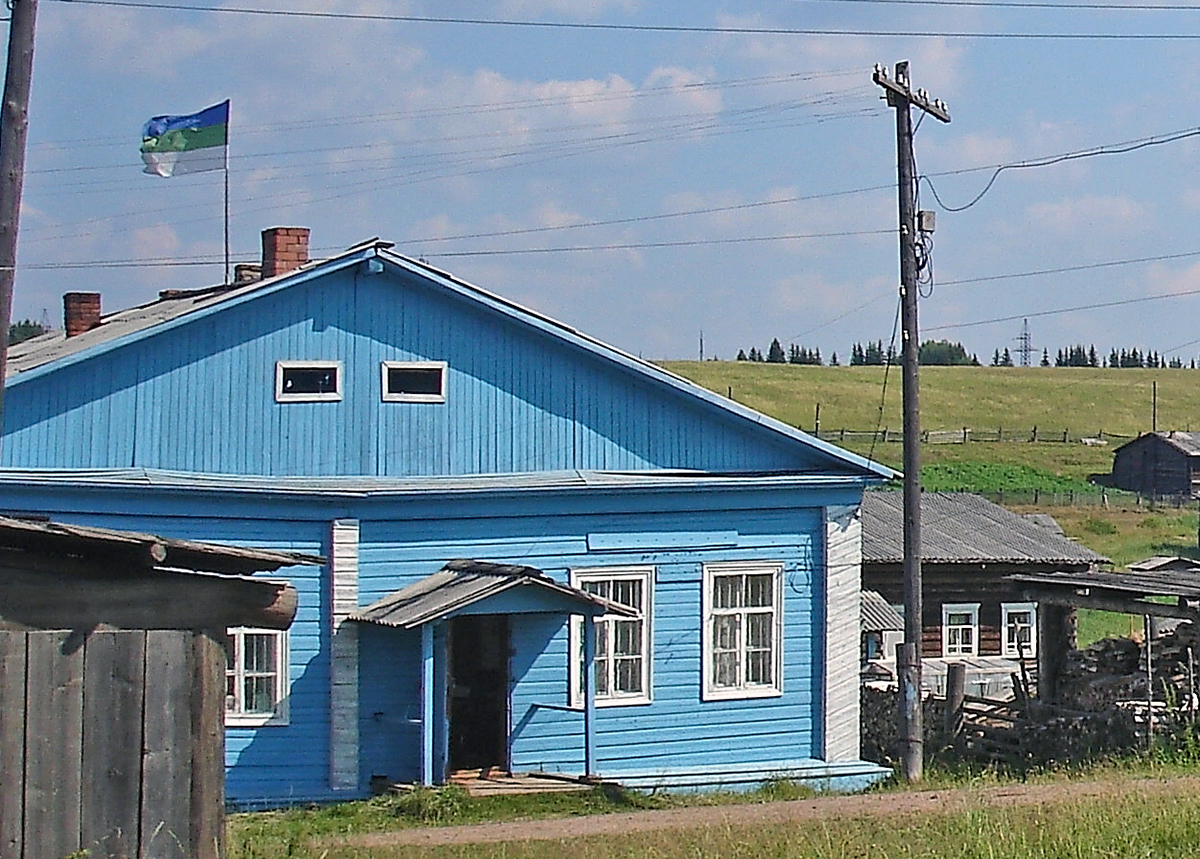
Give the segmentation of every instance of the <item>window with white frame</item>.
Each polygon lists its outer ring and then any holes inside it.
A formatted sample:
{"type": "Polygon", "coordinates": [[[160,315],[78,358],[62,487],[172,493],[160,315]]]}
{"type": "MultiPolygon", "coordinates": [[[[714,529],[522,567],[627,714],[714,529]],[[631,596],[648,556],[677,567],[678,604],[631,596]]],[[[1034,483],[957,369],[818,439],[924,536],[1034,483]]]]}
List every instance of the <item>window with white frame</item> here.
{"type": "Polygon", "coordinates": [[[386,402],[442,403],[446,402],[445,383],[447,363],[443,361],[406,362],[396,361],[386,361],[381,363],[381,384],[382,400],[386,402]]]}
{"type": "Polygon", "coordinates": [[[782,563],[746,563],[705,564],[703,580],[703,611],[702,658],[704,675],[703,700],[712,700],[774,696],[782,693],[782,563]]]}
{"type": "Polygon", "coordinates": [[[978,619],[979,603],[970,604],[942,604],[942,657],[973,656],[978,654],[978,619]]]}
{"type": "Polygon", "coordinates": [[[276,361],[275,398],[277,402],[307,402],[338,401],[342,400],[342,382],[343,370],[342,363],[337,361],[276,361]]]}
{"type": "Polygon", "coordinates": [[[1002,655],[1011,658],[1036,658],[1037,626],[1036,604],[1029,602],[1023,603],[1005,603],[1001,605],[1002,623],[1002,655]]]}
{"type": "Polygon", "coordinates": [[[229,646],[226,655],[226,686],[225,723],[230,726],[253,726],[286,724],[288,720],[286,705],[288,681],[287,633],[283,631],[240,627],[228,629],[229,646]]]}
{"type": "MultiPolygon", "coordinates": [[[[653,567],[623,567],[571,571],[571,583],[576,588],[631,609],[638,613],[634,616],[608,614],[595,618],[594,697],[597,706],[612,706],[649,703],[651,699],[651,632],[653,567]]],[[[577,707],[583,706],[583,618],[575,617],[571,629],[571,651],[574,655],[574,667],[571,673],[571,704],[577,707]]]]}

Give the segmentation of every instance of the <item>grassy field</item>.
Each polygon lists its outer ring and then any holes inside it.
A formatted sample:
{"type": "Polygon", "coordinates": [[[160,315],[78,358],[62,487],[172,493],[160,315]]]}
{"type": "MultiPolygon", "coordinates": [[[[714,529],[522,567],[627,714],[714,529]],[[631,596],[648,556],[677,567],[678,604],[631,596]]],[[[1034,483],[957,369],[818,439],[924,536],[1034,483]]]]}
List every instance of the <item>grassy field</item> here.
{"type": "MultiPolygon", "coordinates": [[[[1116,783],[1103,797],[1088,796],[1014,807],[970,803],[965,811],[911,811],[884,819],[852,816],[786,823],[704,826],[538,841],[474,843],[440,847],[340,847],[337,836],[389,831],[423,825],[570,817],[582,814],[614,814],[646,809],[804,798],[812,793],[782,782],[749,795],[653,795],[588,793],[554,797],[541,796],[470,798],[458,791],[426,791],[316,809],[231,816],[228,837],[228,859],[365,859],[371,857],[445,857],[555,859],[595,857],[655,857],[659,859],[707,859],[711,857],[925,857],[989,857],[993,859],[1059,859],[1063,857],[1144,857],[1200,855],[1200,802],[1186,790],[1140,794],[1134,778],[1169,778],[1194,771],[1194,763],[1150,757],[1085,770],[1028,775],[1028,782],[1054,785],[1072,778],[1116,783]]],[[[948,775],[932,771],[922,786],[923,791],[1003,787],[1006,779],[993,773],[948,775]]]]}
{"type": "MultiPolygon", "coordinates": [[[[1026,432],[1037,426],[1041,434],[1069,431],[1078,436],[1106,433],[1133,436],[1152,429],[1154,386],[1157,382],[1157,426],[1161,429],[1200,429],[1200,371],[1061,368],[925,367],[920,369],[922,428],[930,430],[958,430],[966,426],[977,430],[1026,432]]],[[[901,383],[899,367],[891,368],[884,393],[885,367],[822,367],[710,361],[665,363],[664,367],[706,387],[791,424],[812,430],[818,404],[823,430],[846,428],[861,430],[901,426],[901,383]]]]}

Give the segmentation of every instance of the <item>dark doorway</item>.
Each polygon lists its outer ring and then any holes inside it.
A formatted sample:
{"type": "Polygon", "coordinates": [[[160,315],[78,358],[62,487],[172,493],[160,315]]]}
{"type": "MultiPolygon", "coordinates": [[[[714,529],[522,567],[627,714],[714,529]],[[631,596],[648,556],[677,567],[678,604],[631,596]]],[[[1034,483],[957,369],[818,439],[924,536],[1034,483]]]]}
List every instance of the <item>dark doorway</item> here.
{"type": "Polygon", "coordinates": [[[453,618],[450,629],[449,714],[450,727],[449,770],[494,768],[507,771],[508,708],[510,639],[508,617],[503,615],[477,615],[453,618]]]}

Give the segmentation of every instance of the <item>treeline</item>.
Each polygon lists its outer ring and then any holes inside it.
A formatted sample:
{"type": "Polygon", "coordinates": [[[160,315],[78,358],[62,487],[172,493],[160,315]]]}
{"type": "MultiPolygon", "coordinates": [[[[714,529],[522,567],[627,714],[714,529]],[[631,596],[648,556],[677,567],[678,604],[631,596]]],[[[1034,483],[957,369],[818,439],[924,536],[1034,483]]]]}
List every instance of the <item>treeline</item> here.
{"type": "MultiPolygon", "coordinates": [[[[780,364],[784,363],[823,366],[824,362],[819,348],[810,349],[793,343],[786,354],[778,339],[774,339],[765,354],[755,347],[738,351],[737,360],[780,364]]],[[[924,365],[979,365],[978,357],[967,353],[962,344],[941,340],[935,341],[931,340],[923,342],[919,349],[919,362],[924,365]]],[[[899,364],[899,357],[893,345],[886,346],[879,340],[864,344],[855,342],[850,353],[849,366],[878,366],[899,364]]],[[[830,355],[828,366],[840,366],[836,351],[830,355]]]]}
{"type": "Polygon", "coordinates": [[[8,345],[15,345],[26,340],[39,335],[45,333],[47,329],[43,325],[28,319],[11,323],[9,327],[8,340],[8,345]]]}
{"type": "MultiPolygon", "coordinates": [[[[1101,358],[1094,345],[1076,344],[1057,351],[1052,362],[1048,349],[1043,349],[1040,366],[1051,367],[1182,369],[1186,365],[1179,357],[1166,359],[1154,350],[1143,352],[1138,349],[1112,349],[1107,357],[1101,358]]],[[[809,348],[792,343],[786,351],[776,337],[765,353],[755,347],[737,352],[737,361],[826,366],[819,348],[809,348]]],[[[982,366],[977,356],[968,352],[961,343],[944,340],[929,340],[921,343],[919,349],[919,363],[924,366],[982,366]]],[[[881,366],[899,364],[899,356],[893,344],[885,346],[881,339],[864,344],[856,342],[851,346],[849,366],[881,366]]],[[[990,367],[1012,367],[1016,365],[1011,349],[994,350],[990,367]]],[[[828,366],[840,366],[838,357],[836,351],[829,357],[828,366]]],[[[1196,360],[1192,359],[1186,366],[1196,369],[1196,360]]]]}

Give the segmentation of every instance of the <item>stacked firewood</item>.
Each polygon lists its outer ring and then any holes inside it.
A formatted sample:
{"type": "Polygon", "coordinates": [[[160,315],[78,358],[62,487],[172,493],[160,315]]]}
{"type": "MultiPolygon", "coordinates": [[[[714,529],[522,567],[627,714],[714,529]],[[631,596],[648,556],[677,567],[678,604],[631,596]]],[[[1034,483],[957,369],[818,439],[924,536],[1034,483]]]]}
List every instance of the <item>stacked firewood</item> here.
{"type": "Polygon", "coordinates": [[[1146,708],[1146,701],[1154,700],[1156,712],[1162,712],[1174,719],[1194,716],[1196,712],[1197,674],[1200,669],[1200,630],[1190,622],[1182,622],[1169,632],[1152,638],[1150,643],[1151,683],[1148,690],[1145,643],[1123,638],[1106,639],[1069,654],[1059,685],[1060,700],[1065,706],[1092,711],[1114,706],[1146,708]]]}

